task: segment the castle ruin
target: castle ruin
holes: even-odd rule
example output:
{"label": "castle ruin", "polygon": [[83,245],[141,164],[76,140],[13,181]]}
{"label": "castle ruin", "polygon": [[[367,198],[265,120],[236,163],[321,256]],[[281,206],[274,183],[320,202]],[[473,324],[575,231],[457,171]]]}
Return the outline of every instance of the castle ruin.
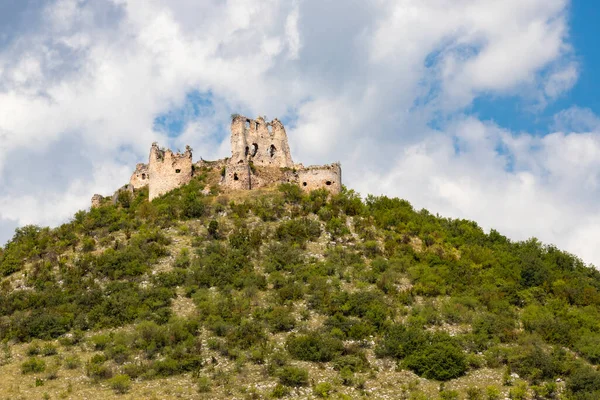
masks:
{"label": "castle ruin", "polygon": [[[282,123],[277,119],[267,122],[261,117],[250,119],[240,115],[233,115],[231,123],[231,157],[221,160],[210,162],[202,160],[194,164],[192,160],[192,150],[188,145],[184,153],[175,153],[167,149],[162,149],[154,142],[151,147],[148,164],[138,163],[130,179],[129,186],[133,190],[149,186],[149,200],[153,199],[190,182],[196,172],[204,165],[222,166],[223,172],[220,184],[224,191],[237,190],[250,190],[275,184],[288,182],[297,184],[306,192],[323,188],[336,195],[342,188],[340,163],[318,166],[305,167],[301,164],[294,164],[291,155],[286,132]],[[98,195],[93,195],[93,207],[100,205]]]}

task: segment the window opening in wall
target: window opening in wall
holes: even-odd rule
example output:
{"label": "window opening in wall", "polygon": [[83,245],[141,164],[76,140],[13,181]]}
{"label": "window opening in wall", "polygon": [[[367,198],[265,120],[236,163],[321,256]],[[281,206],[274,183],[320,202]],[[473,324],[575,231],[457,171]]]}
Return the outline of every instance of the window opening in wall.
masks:
{"label": "window opening in wall", "polygon": [[252,146],[250,153],[251,157],[253,157],[257,154],[258,150],[258,145],[255,143],[253,143]]}
{"label": "window opening in wall", "polygon": [[180,169],[176,169],[175,171],[176,173],[180,173],[182,171]]}
{"label": "window opening in wall", "polygon": [[250,122],[251,121],[247,120],[246,119],[245,128],[249,129],[250,127]]}
{"label": "window opening in wall", "polygon": [[233,176],[234,181],[240,180],[239,179],[237,173],[234,173],[234,178]]}
{"label": "window opening in wall", "polygon": [[258,130],[259,123],[257,122],[255,122],[255,130]]}
{"label": "window opening in wall", "polygon": [[274,156],[276,152],[276,147],[272,144],[270,147],[269,151],[270,157],[274,157]]}
{"label": "window opening in wall", "polygon": [[249,148],[250,147],[246,146],[245,151],[245,156],[248,156],[249,152]]}
{"label": "window opening in wall", "polygon": [[332,183],[333,182],[329,181],[324,182],[327,184],[325,185],[329,185],[328,186],[332,184]]}
{"label": "window opening in wall", "polygon": [[272,125],[268,124],[270,125],[267,125],[268,132],[271,133],[272,133]]}
{"label": "window opening in wall", "polygon": [[303,186],[307,186],[307,182],[303,182],[302,186],[303,184]]}
{"label": "window opening in wall", "polygon": [[142,180],[146,179],[146,174],[144,174],[146,173],[142,174],[141,179],[142,177]]}

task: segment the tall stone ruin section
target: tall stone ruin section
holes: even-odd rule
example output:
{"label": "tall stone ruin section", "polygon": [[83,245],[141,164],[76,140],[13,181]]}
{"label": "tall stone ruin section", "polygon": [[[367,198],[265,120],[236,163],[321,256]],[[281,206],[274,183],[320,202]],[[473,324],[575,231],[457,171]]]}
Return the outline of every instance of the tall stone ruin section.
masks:
{"label": "tall stone ruin section", "polygon": [[261,116],[254,120],[240,115],[237,115],[232,118],[231,127],[231,146],[232,156],[230,160],[230,164],[237,164],[252,163],[256,166],[274,167],[283,168],[293,168],[294,164],[292,160],[286,132],[282,123],[276,119],[270,122],[266,122]]}
{"label": "tall stone ruin section", "polygon": [[148,181],[149,191],[149,199],[151,200],[174,189],[190,182],[193,175],[193,171],[192,152],[190,147],[186,145],[186,150],[183,154],[177,153],[173,153],[170,149],[164,150],[159,148],[157,143],[153,143],[150,151],[148,167],[148,171],[149,177]]}

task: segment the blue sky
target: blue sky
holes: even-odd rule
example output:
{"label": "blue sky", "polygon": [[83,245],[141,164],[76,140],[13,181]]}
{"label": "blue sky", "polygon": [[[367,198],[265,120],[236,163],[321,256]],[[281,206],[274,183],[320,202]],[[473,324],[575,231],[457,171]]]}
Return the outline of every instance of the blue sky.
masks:
{"label": "blue sky", "polygon": [[88,207],[93,193],[109,194],[127,181],[136,163],[146,160],[151,142],[179,149],[191,144],[195,158],[214,159],[229,155],[228,128],[230,113],[281,119],[286,126],[294,160],[308,165],[342,161],[344,184],[361,192],[403,197],[415,205],[445,216],[473,219],[486,229],[494,228],[518,241],[534,236],[579,255],[584,261],[600,265],[600,252],[595,239],[600,233],[600,128],[598,24],[600,13],[592,1],[546,0],[383,0],[376,2],[349,0],[5,0],[0,3],[0,243],[7,240],[16,226],[27,224],[56,225],[68,220],[76,210]]}

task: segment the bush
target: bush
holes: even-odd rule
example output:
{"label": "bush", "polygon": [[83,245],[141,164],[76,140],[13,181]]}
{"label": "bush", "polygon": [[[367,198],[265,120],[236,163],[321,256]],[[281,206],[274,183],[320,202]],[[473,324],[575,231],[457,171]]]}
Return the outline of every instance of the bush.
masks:
{"label": "bush", "polygon": [[280,383],[278,383],[274,388],[272,392],[271,393],[271,397],[276,398],[282,398],[286,396],[290,393],[290,389],[286,386],[285,386]]}
{"label": "bush", "polygon": [[65,357],[64,364],[67,369],[74,369],[78,368],[81,364],[81,361],[79,357],[75,355],[70,355]]}
{"label": "bush", "polygon": [[298,360],[320,362],[327,362],[332,360],[337,355],[343,351],[343,343],[338,339],[333,338],[313,333],[306,335],[290,335],[286,341],[286,347],[291,356]]}
{"label": "bush", "polygon": [[441,342],[426,346],[413,353],[405,359],[404,365],[419,375],[429,379],[444,381],[462,376],[467,371],[467,366],[464,353],[457,347],[449,343]]}
{"label": "bush", "polygon": [[330,383],[326,382],[316,384],[313,388],[313,392],[315,396],[322,398],[328,398],[333,389],[332,385]]}
{"label": "bush", "polygon": [[45,364],[44,360],[34,357],[33,357],[21,363],[21,370],[22,374],[39,373],[44,372],[46,368],[46,364]]}
{"label": "bush", "polygon": [[110,379],[109,382],[110,387],[118,394],[124,394],[128,392],[131,386],[131,380],[128,375],[120,374],[122,375],[117,375]]}
{"label": "bush", "polygon": [[578,400],[591,400],[600,398],[600,373],[587,365],[578,365],[566,381],[566,389],[571,399]]}
{"label": "bush", "polygon": [[291,366],[284,366],[279,372],[279,379],[281,384],[292,387],[305,386],[308,382],[308,373],[305,369],[297,367]]}
{"label": "bush", "polygon": [[198,378],[197,383],[197,387],[199,392],[202,393],[207,393],[211,391],[211,379],[208,377],[203,375]]}

